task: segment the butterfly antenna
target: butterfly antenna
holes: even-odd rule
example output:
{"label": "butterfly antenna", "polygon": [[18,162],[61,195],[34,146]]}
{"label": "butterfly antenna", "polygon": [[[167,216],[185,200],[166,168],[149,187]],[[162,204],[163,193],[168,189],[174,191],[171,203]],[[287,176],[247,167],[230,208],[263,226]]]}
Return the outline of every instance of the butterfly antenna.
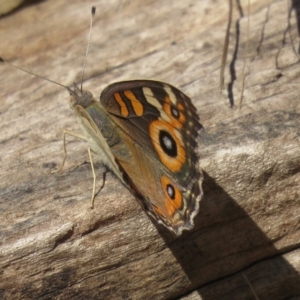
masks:
{"label": "butterfly antenna", "polygon": [[92,31],[94,16],[95,16],[96,8],[95,6],[92,6],[91,13],[90,29],[89,32],[88,42],[84,59],[82,71],[81,82],[80,89],[82,92],[82,88],[84,75],[87,59],[88,54],[90,45]]}
{"label": "butterfly antenna", "polygon": [[64,85],[52,80],[42,76],[38,75],[34,73],[21,68],[14,65],[6,61],[2,58],[0,56],[0,63],[3,63],[12,67],[16,69],[24,72],[39,78],[55,84],[67,89],[69,92],[70,90],[70,88]]}

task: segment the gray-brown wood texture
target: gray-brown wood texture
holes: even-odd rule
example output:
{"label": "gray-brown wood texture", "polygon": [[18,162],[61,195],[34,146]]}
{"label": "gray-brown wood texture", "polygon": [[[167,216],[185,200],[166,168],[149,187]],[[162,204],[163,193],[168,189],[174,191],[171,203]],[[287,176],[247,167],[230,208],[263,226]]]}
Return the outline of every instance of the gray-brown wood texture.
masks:
{"label": "gray-brown wood texture", "polygon": [[[123,80],[145,78],[165,81],[178,87],[193,99],[205,128],[200,141],[201,168],[204,172],[204,196],[194,230],[175,240],[162,229],[158,230],[124,186],[108,172],[104,188],[96,198],[94,210],[88,209],[92,188],[92,176],[88,159],[85,142],[69,137],[67,143],[68,157],[63,172],[51,175],[52,170],[61,163],[63,157],[61,136],[64,128],[78,133],[76,120],[68,105],[68,93],[60,87],[1,64],[0,117],[0,299],[179,299],[297,299],[300,295],[300,126],[299,1],[251,0],[249,12],[247,1],[242,1],[240,12],[235,4],[225,76],[225,92],[219,93],[219,75],[222,50],[228,15],[228,1],[167,0],[129,1],[56,1],[33,2],[0,19],[0,56],[21,67],[66,85],[79,82],[87,39],[91,6],[96,4],[97,10],[83,88],[90,90],[98,98],[103,88],[110,83]],[[103,168],[95,156],[97,187],[101,186]],[[243,74],[245,74],[244,97],[240,100]],[[249,15],[249,36],[247,32],[248,19],[240,15]]]}

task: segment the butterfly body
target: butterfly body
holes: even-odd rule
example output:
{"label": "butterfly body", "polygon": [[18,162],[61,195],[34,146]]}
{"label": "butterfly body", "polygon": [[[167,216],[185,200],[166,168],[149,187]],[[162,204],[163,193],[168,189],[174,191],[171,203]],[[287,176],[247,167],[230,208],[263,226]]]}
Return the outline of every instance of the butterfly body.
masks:
{"label": "butterfly body", "polygon": [[70,106],[75,111],[78,121],[88,140],[91,148],[100,157],[102,162],[106,165],[137,198],[145,211],[157,221],[179,236],[183,230],[193,228],[193,220],[199,209],[199,202],[203,195],[201,187],[202,175],[198,165],[198,158],[196,154],[198,132],[202,128],[195,108],[190,99],[179,90],[168,84],[156,81],[146,80],[137,80],[133,81],[125,81],[112,84],[105,88],[100,97],[100,102],[96,101],[91,93],[87,91],[82,91],[74,84],[74,91],[70,90]]}

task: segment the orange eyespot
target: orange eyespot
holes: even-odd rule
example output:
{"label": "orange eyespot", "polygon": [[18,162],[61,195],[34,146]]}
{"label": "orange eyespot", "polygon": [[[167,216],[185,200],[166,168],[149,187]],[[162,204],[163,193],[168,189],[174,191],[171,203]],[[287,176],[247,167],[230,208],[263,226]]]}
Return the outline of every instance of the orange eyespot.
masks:
{"label": "orange eyespot", "polygon": [[161,178],[161,182],[162,186],[165,196],[165,202],[167,214],[171,217],[175,212],[176,211],[180,209],[182,205],[182,195],[180,190],[176,187],[173,184],[166,176],[162,176]]}
{"label": "orange eyespot", "polygon": [[179,102],[176,108],[174,105],[173,106],[169,97],[170,96],[166,96],[164,100],[165,100],[163,107],[164,112],[168,115],[171,121],[170,120],[170,124],[174,127],[180,130],[183,124],[186,120],[185,116],[182,111],[183,111],[184,107]]}
{"label": "orange eyespot", "polygon": [[179,172],[186,160],[186,154],[183,143],[181,139],[181,135],[179,133],[172,125],[167,122],[163,120],[155,120],[150,124],[149,128],[149,132],[151,139],[153,145],[161,161],[167,168],[173,172]]}

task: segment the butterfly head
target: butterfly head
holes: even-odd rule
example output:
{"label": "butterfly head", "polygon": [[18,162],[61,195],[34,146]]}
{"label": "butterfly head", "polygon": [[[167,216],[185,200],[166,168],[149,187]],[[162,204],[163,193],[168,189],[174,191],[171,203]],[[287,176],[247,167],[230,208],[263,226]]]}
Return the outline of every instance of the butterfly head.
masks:
{"label": "butterfly head", "polygon": [[70,94],[69,104],[71,109],[73,109],[78,105],[84,108],[86,108],[92,104],[94,102],[96,102],[91,92],[85,90],[81,90],[77,85],[76,83],[73,83],[73,90],[69,88],[68,89],[68,90]]}

